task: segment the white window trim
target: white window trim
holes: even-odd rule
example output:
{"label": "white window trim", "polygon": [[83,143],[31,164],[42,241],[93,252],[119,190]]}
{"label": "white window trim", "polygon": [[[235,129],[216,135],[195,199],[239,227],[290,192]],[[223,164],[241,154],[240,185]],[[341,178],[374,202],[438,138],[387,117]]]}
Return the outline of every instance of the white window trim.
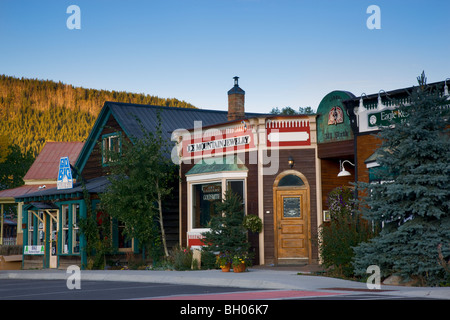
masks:
{"label": "white window trim", "polygon": [[199,234],[210,231],[210,228],[193,228],[193,214],[192,210],[193,198],[193,191],[192,189],[194,185],[204,184],[209,183],[222,183],[222,192],[224,196],[227,185],[228,180],[244,180],[245,214],[247,214],[247,183],[248,171],[243,171],[231,172],[229,171],[225,172],[221,172],[209,174],[201,174],[188,176],[186,177],[187,183],[187,205],[188,209],[187,226],[187,232],[186,236],[187,238],[189,233],[199,233]]}
{"label": "white window trim", "polygon": [[209,180],[213,180],[234,179],[245,179],[249,176],[247,171],[228,171],[226,172],[222,172],[207,174],[199,174],[186,176],[186,181],[189,182],[197,182],[204,181],[209,182]]}

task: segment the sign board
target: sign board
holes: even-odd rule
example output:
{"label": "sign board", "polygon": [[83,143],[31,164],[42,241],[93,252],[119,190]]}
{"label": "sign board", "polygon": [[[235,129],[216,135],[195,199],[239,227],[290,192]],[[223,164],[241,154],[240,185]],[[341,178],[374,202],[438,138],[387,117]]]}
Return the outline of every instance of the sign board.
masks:
{"label": "sign board", "polygon": [[234,152],[249,149],[255,147],[253,136],[251,128],[247,128],[247,124],[241,124],[237,126],[225,128],[212,128],[202,131],[196,132],[195,130],[188,136],[183,137],[182,157],[189,157],[200,156],[207,157],[227,152]]}
{"label": "sign board", "polygon": [[353,133],[350,124],[350,120],[345,111],[342,101],[349,99],[354,97],[350,93],[342,91],[333,91],[325,96],[320,103],[317,112],[319,116],[317,120],[317,135],[318,143],[326,143],[344,141],[353,139]]}
{"label": "sign board", "polygon": [[396,109],[392,110],[388,109],[386,109],[380,112],[368,114],[368,121],[369,127],[379,127],[388,126],[397,123],[401,123],[407,119],[408,115],[408,113],[404,111]]}
{"label": "sign board", "polygon": [[59,170],[57,182],[57,189],[71,189],[73,186],[73,181],[72,174],[70,166],[69,158],[67,157],[64,157],[60,158]]}
{"label": "sign board", "polygon": [[37,255],[44,254],[44,246],[42,245],[34,245],[30,246],[24,246],[24,254],[27,255]]}
{"label": "sign board", "polygon": [[267,120],[266,124],[267,144],[268,147],[272,147],[295,146],[305,146],[311,144],[310,130],[310,126],[308,118],[285,118],[283,119],[271,119]]}

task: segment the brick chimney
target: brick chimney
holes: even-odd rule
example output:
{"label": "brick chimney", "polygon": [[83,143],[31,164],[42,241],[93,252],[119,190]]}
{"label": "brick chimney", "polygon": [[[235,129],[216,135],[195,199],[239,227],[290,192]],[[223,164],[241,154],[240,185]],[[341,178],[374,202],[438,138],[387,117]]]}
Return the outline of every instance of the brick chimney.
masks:
{"label": "brick chimney", "polygon": [[235,76],[234,78],[234,87],[228,91],[228,121],[231,121],[245,118],[245,110],[244,106],[245,98],[245,91],[239,87],[238,82],[239,77]]}

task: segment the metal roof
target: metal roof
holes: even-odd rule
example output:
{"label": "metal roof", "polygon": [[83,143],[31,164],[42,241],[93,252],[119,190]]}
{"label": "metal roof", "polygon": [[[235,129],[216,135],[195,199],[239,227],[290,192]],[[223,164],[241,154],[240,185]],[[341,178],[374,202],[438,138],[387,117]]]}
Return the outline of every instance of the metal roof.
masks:
{"label": "metal roof", "polygon": [[38,180],[52,180],[56,181],[58,176],[59,162],[61,157],[68,156],[71,163],[75,163],[83,146],[83,142],[47,142],[24,177],[23,181]]}
{"label": "metal roof", "polygon": [[[201,121],[202,127],[229,122],[227,121],[228,112],[224,111],[201,109],[155,106],[123,103],[111,102],[104,103],[109,107],[112,113],[123,129],[130,138],[134,137],[138,138],[142,137],[141,125],[148,131],[153,131],[158,124],[157,115],[159,111],[161,118],[163,134],[167,141],[171,141],[171,136],[172,132],[178,129],[193,129],[195,121]],[[245,113],[246,117],[254,117],[264,115],[257,113]]]}
{"label": "metal roof", "polygon": [[[17,202],[42,201],[47,200],[68,199],[67,198],[81,197],[83,194],[82,182],[78,182],[73,185],[73,188],[69,189],[59,189],[55,188],[47,189],[40,189],[42,190],[37,192],[21,195],[15,197],[16,201]],[[102,193],[105,189],[110,183],[107,177],[103,176],[98,178],[91,179],[85,182],[85,187],[89,193]]]}

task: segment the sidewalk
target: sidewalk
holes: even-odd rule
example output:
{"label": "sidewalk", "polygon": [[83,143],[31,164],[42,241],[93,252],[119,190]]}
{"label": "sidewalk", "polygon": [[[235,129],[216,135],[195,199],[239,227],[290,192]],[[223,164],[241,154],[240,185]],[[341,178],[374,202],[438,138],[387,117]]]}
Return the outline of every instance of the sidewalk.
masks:
{"label": "sidewalk", "polygon": [[[118,281],[164,283],[188,285],[218,286],[262,289],[316,291],[321,292],[341,292],[347,294],[354,294],[364,292],[408,297],[412,299],[419,298],[450,299],[450,288],[390,286],[381,285],[381,290],[369,290],[365,283],[320,276],[309,275],[303,274],[310,271],[305,267],[255,267],[244,273],[222,272],[218,270],[186,271],[139,271],[135,270],[81,271],[81,281]],[[0,279],[28,279],[51,280],[66,280],[70,274],[63,270],[22,270],[0,271]],[[301,276],[297,272],[302,272]]]}

